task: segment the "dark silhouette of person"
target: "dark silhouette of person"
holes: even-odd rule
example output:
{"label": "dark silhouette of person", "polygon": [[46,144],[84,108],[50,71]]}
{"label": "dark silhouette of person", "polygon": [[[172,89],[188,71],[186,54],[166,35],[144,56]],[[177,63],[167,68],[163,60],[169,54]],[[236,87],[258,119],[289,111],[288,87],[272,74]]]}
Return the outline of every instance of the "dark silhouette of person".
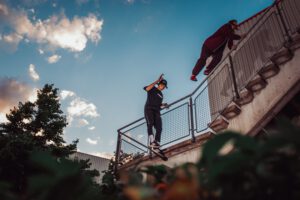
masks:
{"label": "dark silhouette of person", "polygon": [[[228,48],[231,49],[233,48],[233,41],[236,40],[240,40],[243,36],[238,35],[233,32],[238,29],[238,27],[237,20],[230,20],[229,22],[225,24],[220,28],[211,36],[207,38],[202,47],[201,55],[193,69],[192,74],[190,79],[193,81],[197,81],[196,77],[203,68],[205,66],[207,58],[211,56],[213,57],[212,61],[210,63],[206,68],[204,72],[205,75],[209,75],[209,74],[218,64],[221,61],[226,44],[228,44]],[[235,50],[236,46],[234,46]]]}
{"label": "dark silhouette of person", "polygon": [[[158,149],[160,148],[160,144],[162,128],[162,123],[160,111],[163,107],[168,108],[168,104],[167,103],[163,103],[163,96],[162,92],[166,87],[167,89],[167,82],[163,77],[163,73],[156,81],[149,85],[144,87],[144,89],[147,93],[147,99],[144,110],[145,117],[147,124],[147,129],[150,142],[150,147],[154,149]],[[153,132],[153,127],[154,127],[156,131],[155,138]]]}

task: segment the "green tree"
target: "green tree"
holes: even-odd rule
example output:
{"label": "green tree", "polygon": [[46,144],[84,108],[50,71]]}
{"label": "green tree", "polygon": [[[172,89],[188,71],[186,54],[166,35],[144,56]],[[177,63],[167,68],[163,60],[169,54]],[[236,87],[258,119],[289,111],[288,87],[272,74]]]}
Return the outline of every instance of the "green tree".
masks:
{"label": "green tree", "polygon": [[58,93],[58,89],[53,87],[53,85],[46,84],[37,94],[37,100],[34,102],[19,103],[19,105],[10,110],[10,113],[6,115],[8,122],[0,124],[0,180],[10,183],[12,187],[12,191],[19,193],[23,193],[26,189],[27,177],[35,173],[34,167],[28,161],[32,152],[37,151],[44,151],[51,152],[52,155],[59,158],[65,158],[76,151],[78,140],[75,141],[71,144],[67,145],[62,136],[63,134],[63,130],[67,125],[67,120],[60,107]]}

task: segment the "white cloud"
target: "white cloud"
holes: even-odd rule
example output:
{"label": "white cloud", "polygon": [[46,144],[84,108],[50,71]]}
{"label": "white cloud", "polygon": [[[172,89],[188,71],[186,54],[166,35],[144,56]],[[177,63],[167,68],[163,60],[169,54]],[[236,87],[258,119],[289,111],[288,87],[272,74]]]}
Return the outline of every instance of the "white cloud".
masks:
{"label": "white cloud", "polygon": [[78,97],[71,101],[70,105],[67,109],[68,112],[70,116],[82,116],[94,118],[99,116],[96,106],[92,103],[87,102],[87,101],[82,99]]}
{"label": "white cloud", "polygon": [[89,125],[89,122],[85,119],[79,119],[78,121],[78,125],[79,127],[83,127]]}
{"label": "white cloud", "polygon": [[[6,48],[9,51],[13,52],[17,50],[19,42],[24,38],[20,35],[15,33],[12,33],[8,35],[2,35],[1,38],[1,42],[0,44],[2,48]],[[1,14],[0,17],[1,19]]]}
{"label": "white cloud", "polygon": [[36,11],[32,8],[28,10],[30,12],[34,14],[35,12]]}
{"label": "white cloud", "polygon": [[92,140],[91,138],[87,138],[86,141],[88,143],[92,145],[97,145],[98,141],[99,140]]}
{"label": "white cloud", "polygon": [[24,38],[20,35],[15,33],[11,33],[13,34],[5,35],[3,36],[3,40],[8,43],[19,43],[19,41],[20,41]]}
{"label": "white cloud", "polygon": [[29,67],[29,74],[32,79],[32,80],[37,81],[40,79],[39,75],[35,70],[35,66],[32,64],[30,64]]}
{"label": "white cloud", "polygon": [[62,90],[60,93],[60,96],[62,100],[64,100],[69,97],[72,97],[76,95],[74,92],[66,90]]}
{"label": "white cloud", "polygon": [[38,97],[37,96],[38,88],[33,88],[29,94],[28,101],[33,102],[35,102],[36,101]]}
{"label": "white cloud", "polygon": [[111,159],[111,158],[115,156],[111,153],[103,152],[91,152],[93,153],[89,153],[89,154],[103,158]]}
{"label": "white cloud", "polygon": [[55,144],[54,141],[50,140],[47,140],[46,143],[46,145],[51,145]]}
{"label": "white cloud", "polygon": [[47,58],[48,63],[52,64],[58,62],[61,58],[61,56],[56,54],[53,55]]}
{"label": "white cloud", "polygon": [[0,123],[4,123],[8,122],[7,117],[6,119],[6,114],[4,113],[0,113]]}
{"label": "white cloud", "polygon": [[44,54],[44,51],[42,49],[38,49],[39,54],[42,55]]}
{"label": "white cloud", "polygon": [[[97,110],[97,107],[92,103],[84,99],[77,96],[75,92],[67,90],[62,90],[60,93],[60,99],[64,101],[67,101],[69,105],[67,107],[67,119],[70,127],[73,121],[75,121],[77,126],[83,126],[89,125],[89,122],[85,119],[87,118],[92,119],[100,116]],[[91,126],[87,129],[92,130],[96,129],[95,128],[94,126]],[[85,120],[87,121],[85,123],[84,119]],[[70,98],[69,100],[67,99]]]}
{"label": "white cloud", "polygon": [[[87,44],[88,40],[96,44],[100,41],[101,37],[100,33],[101,33],[104,21],[102,19],[98,19],[94,14],[90,14],[85,17],[80,17],[76,16],[71,19],[67,18],[64,14],[58,15],[54,15],[47,19],[43,20],[38,19],[36,20],[31,20],[25,11],[20,9],[16,10],[8,8],[6,5],[0,3],[0,18],[4,19],[13,31],[14,36],[18,36],[18,40],[14,40],[15,43],[19,43],[21,40],[20,38],[28,39],[33,42],[40,44],[44,44],[53,49],[59,48],[66,49],[73,52],[79,52],[85,49]],[[10,38],[6,38],[11,41]]]}

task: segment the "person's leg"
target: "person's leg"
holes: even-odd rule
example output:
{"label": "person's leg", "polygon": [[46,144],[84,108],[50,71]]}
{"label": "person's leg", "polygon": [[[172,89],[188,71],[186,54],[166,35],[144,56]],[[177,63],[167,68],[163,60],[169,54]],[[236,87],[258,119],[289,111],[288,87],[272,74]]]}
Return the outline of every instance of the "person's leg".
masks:
{"label": "person's leg", "polygon": [[193,69],[192,74],[192,75],[197,76],[201,70],[202,70],[206,63],[207,58],[211,55],[211,53],[209,49],[208,50],[204,44],[201,51],[201,54],[199,59],[198,59],[196,64]]}
{"label": "person's leg", "polygon": [[156,142],[160,143],[161,139],[162,125],[162,121],[160,113],[160,111],[156,111],[155,114],[154,126],[156,130],[155,139]]}
{"label": "person's leg", "polygon": [[220,49],[216,51],[213,55],[213,58],[209,65],[207,66],[205,71],[205,75],[207,75],[218,65],[221,60],[223,56],[224,47],[221,47]]}
{"label": "person's leg", "polygon": [[145,108],[144,112],[147,125],[147,129],[149,140],[150,138],[150,142],[151,144],[154,140],[153,128],[154,124],[154,113],[152,109],[149,109]]}

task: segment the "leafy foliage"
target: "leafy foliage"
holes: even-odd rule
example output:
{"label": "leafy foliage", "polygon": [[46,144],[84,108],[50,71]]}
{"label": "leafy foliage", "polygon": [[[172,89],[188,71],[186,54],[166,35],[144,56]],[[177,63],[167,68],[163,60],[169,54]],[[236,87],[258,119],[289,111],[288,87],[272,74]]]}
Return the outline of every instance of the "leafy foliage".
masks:
{"label": "leafy foliage", "polygon": [[[249,200],[256,199],[260,200],[273,199],[300,199],[300,132],[299,128],[293,126],[283,119],[277,130],[264,140],[257,140],[252,137],[232,132],[227,132],[216,136],[205,144],[203,148],[202,155],[198,163],[187,163],[174,169],[170,169],[165,166],[150,166],[135,171],[121,172],[121,180],[126,183],[122,193],[129,199],[136,200],[156,199],[169,200],[194,200],[198,199],[211,200],[225,200],[229,199],[234,200]],[[141,174],[147,174],[147,180],[141,181]]]}
{"label": "leafy foliage", "polygon": [[65,116],[61,112],[56,89],[51,85],[46,85],[39,93],[37,101],[33,103],[27,102],[11,110],[8,116],[9,122],[0,125],[0,199],[16,200],[21,199],[27,200],[32,199],[40,200],[61,199],[103,199],[112,200],[116,199],[125,200],[217,200],[253,200],[300,199],[300,130],[284,120],[279,124],[277,131],[266,138],[258,140],[238,133],[228,132],[218,135],[211,139],[203,146],[201,159],[196,163],[188,163],[171,169],[163,165],[157,166],[149,166],[137,169],[121,170],[116,174],[114,167],[116,163],[119,167],[128,161],[144,155],[122,154],[118,164],[111,160],[108,170],[104,171],[103,182],[101,186],[94,183],[92,177],[98,175],[98,171],[86,171],[90,164],[86,161],[70,160],[66,158],[76,149],[77,141],[70,145],[66,145],[62,137],[63,129],[67,124]]}
{"label": "leafy foliage", "polygon": [[[75,152],[78,140],[73,142],[72,144],[67,145],[63,139],[63,130],[67,124],[66,117],[61,110],[58,95],[58,89],[48,84],[37,93],[37,99],[34,103],[28,102],[22,103],[20,102],[18,106],[13,108],[7,116],[8,122],[0,124],[0,190],[10,190],[12,194],[23,195],[27,192],[28,182],[28,178],[35,175],[39,172],[29,159],[34,152],[50,152],[54,159],[55,158],[63,159],[69,157],[69,155]],[[89,171],[85,170],[89,167],[88,161],[78,161],[77,165],[81,167],[81,172],[86,174],[91,177],[100,174],[96,171]],[[7,198],[14,195],[10,195],[5,198]]]}

